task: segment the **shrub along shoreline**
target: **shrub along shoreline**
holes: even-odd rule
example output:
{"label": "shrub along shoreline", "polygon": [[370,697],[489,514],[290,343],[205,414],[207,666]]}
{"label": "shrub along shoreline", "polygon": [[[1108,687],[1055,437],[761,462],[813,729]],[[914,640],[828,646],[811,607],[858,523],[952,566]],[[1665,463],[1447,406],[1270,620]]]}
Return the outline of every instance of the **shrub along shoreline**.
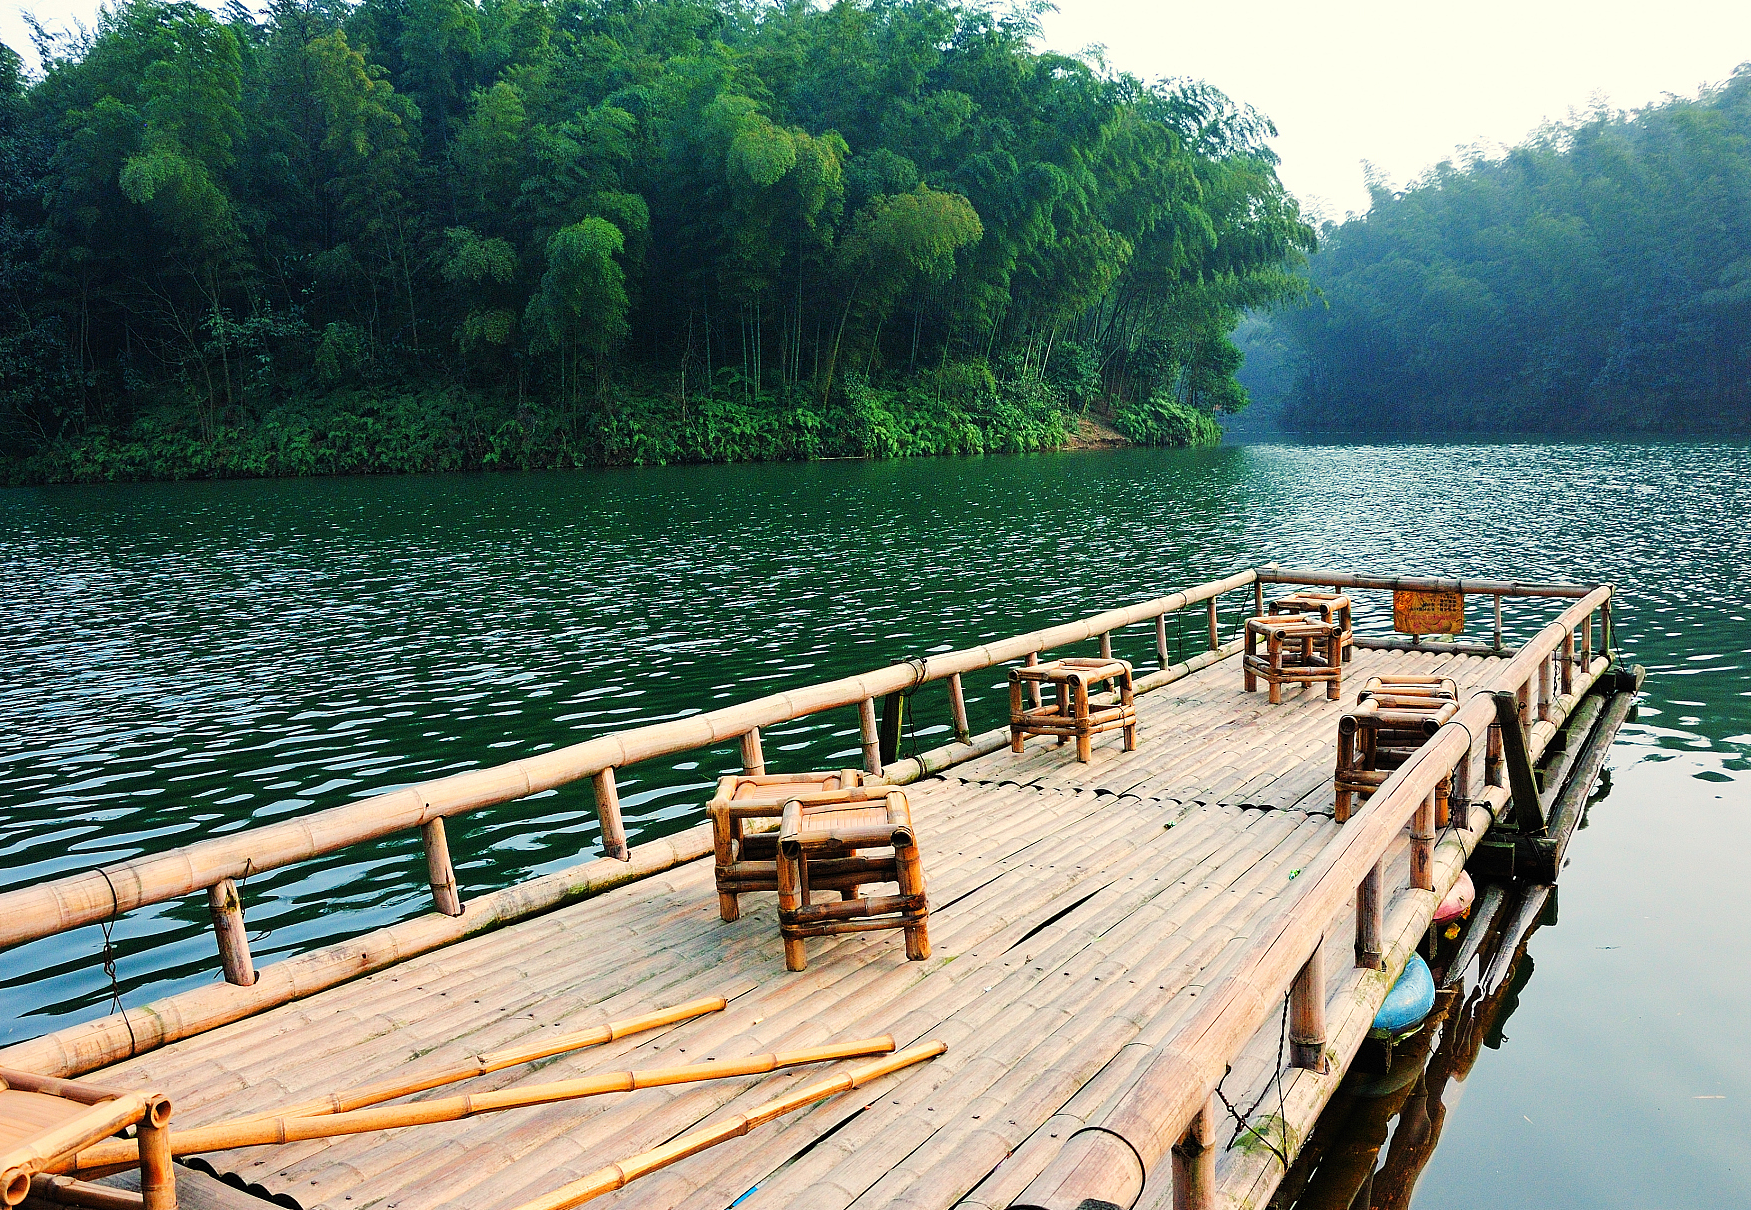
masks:
{"label": "shrub along shoreline", "polygon": [[[249,422],[223,425],[203,433],[196,412],[166,404],[119,428],[94,426],[76,436],[58,439],[0,469],[0,482],[16,485],[449,472],[857,458],[954,456],[1051,451],[1074,446],[1078,418],[1046,385],[1037,382],[955,396],[922,379],[900,387],[875,386],[854,376],[828,405],[805,393],[680,398],[637,389],[621,391],[581,409],[458,387],[342,391],[287,401]],[[1210,415],[1170,400],[1117,407],[1106,421],[1134,445],[1214,445],[1222,432]]]}

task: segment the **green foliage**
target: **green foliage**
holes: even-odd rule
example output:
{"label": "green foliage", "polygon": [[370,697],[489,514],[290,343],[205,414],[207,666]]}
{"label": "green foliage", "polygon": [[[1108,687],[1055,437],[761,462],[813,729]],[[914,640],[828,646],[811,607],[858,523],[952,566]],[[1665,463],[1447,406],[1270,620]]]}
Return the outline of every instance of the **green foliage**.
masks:
{"label": "green foliage", "polygon": [[[212,12],[187,0],[118,0],[88,33],[50,40],[40,79],[0,58],[0,278],[16,305],[0,314],[0,457],[46,477],[286,473],[357,469],[983,452],[1044,448],[1066,440],[1065,409],[1109,411],[1158,396],[1208,415],[1242,406],[1228,334],[1244,311],[1293,295],[1313,235],[1276,179],[1269,122],[1201,83],[1146,83],[1086,59],[1037,51],[1036,7],[1001,12],[969,0],[746,5],[725,0],[339,0]],[[1718,285],[1727,299],[1751,272]]]}
{"label": "green foliage", "polygon": [[1293,339],[1299,357],[1294,424],[1343,430],[1430,431],[1684,431],[1751,428],[1751,205],[1751,64],[1695,100],[1673,99],[1630,114],[1599,109],[1568,124],[1551,126],[1502,157],[1441,164],[1401,193],[1376,180],[1371,210],[1329,230],[1312,272],[1320,294],[1309,308],[1277,314],[1274,324]]}
{"label": "green foliage", "polygon": [[1205,446],[1218,444],[1222,436],[1222,429],[1209,415],[1170,397],[1158,396],[1148,401],[1122,404],[1113,414],[1113,425],[1126,437],[1139,445],[1160,446]]}

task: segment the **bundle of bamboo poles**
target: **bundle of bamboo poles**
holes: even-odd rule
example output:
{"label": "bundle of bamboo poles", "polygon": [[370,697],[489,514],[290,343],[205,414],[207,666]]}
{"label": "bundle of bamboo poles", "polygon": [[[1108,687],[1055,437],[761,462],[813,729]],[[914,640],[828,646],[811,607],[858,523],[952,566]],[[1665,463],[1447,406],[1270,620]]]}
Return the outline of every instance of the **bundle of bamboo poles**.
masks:
{"label": "bundle of bamboo poles", "polygon": [[[761,1074],[789,1067],[890,1053],[896,1048],[892,1037],[880,1036],[802,1049],[672,1067],[602,1073],[578,1079],[386,1106],[384,1102],[508,1068],[723,1010],[728,1002],[722,997],[709,997],[523,1046],[476,1056],[466,1062],[335,1093],[280,1110],[168,1134],[169,1155],[189,1155],[458,1120],[480,1114],[652,1087]],[[61,1172],[94,1178],[130,1168],[141,1162],[138,1140],[114,1139],[83,1147],[55,1167]]]}

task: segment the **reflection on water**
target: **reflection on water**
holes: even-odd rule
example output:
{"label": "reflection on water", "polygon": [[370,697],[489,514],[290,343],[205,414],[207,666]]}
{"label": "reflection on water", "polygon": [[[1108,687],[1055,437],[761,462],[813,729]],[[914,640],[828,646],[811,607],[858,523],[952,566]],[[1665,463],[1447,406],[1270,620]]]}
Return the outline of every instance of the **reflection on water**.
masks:
{"label": "reflection on water", "polygon": [[[1745,567],[1751,566],[1751,450],[1728,444],[1277,446],[982,459],[0,491],[0,888],[338,804],[363,794],[1098,610],[1266,560],[1367,570],[1614,579],[1624,594],[1619,640],[1651,671],[1647,704],[1614,755],[1614,791],[1571,850],[1562,926],[1537,934],[1539,975],[1525,990],[1508,1045],[1464,1080],[1471,1092],[1418,1186],[1432,1207],[1489,1196],[1499,1205],[1751,1205],[1751,1091],[1739,1017],[1751,998],[1731,930],[1751,840]],[[261,961],[426,910],[417,839],[408,835],[249,879],[243,895]],[[593,855],[597,841],[588,788],[578,786],[452,820],[451,843],[469,896]],[[90,928],[5,953],[0,1043],[105,1011],[100,929]],[[216,977],[204,901],[197,897],[134,912],[115,925],[119,989],[130,1005]],[[621,787],[634,842],[697,821],[708,784],[737,761],[730,747],[625,770]],[[779,770],[857,761],[856,717],[848,710],[771,730],[765,752]],[[996,721],[1003,706],[996,673],[968,687],[975,726]],[[918,700],[920,746],[947,735],[946,695]],[[1676,1156],[1686,1172],[1650,1201],[1627,1194]],[[1118,639],[1118,653],[1147,661],[1154,639],[1148,625]]]}

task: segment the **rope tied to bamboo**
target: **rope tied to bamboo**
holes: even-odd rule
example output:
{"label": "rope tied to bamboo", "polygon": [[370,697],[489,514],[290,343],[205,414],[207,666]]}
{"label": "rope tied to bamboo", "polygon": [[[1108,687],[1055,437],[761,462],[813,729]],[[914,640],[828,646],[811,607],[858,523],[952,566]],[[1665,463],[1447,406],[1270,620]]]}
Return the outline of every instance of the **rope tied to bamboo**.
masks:
{"label": "rope tied to bamboo", "polygon": [[[1223,1080],[1218,1082],[1214,1092],[1237,1125],[1225,1150],[1233,1150],[1243,1133],[1251,1133],[1281,1162],[1286,1172],[1291,1161],[1287,1153],[1287,1136],[1286,1097],[1283,1089],[1284,1053],[1288,1031],[1291,992],[1284,993],[1282,1018],[1274,1079],[1268,1082],[1254,1103],[1243,1114],[1230,1102],[1221,1086],[1232,1071],[1232,1064],[1226,1064]],[[1283,1133],[1283,1147],[1273,1144],[1266,1135],[1249,1121],[1268,1095],[1274,1083],[1279,1099],[1279,1119]]]}
{"label": "rope tied to bamboo", "polygon": [[112,937],[113,928],[119,917],[119,897],[106,869],[100,867],[97,872],[103,877],[112,899],[112,911],[101,924],[103,940],[103,970],[109,981],[110,989],[110,1006],[112,1014],[120,1015],[130,1036],[129,1059],[138,1053],[137,1039],[121,999],[116,958]]}

